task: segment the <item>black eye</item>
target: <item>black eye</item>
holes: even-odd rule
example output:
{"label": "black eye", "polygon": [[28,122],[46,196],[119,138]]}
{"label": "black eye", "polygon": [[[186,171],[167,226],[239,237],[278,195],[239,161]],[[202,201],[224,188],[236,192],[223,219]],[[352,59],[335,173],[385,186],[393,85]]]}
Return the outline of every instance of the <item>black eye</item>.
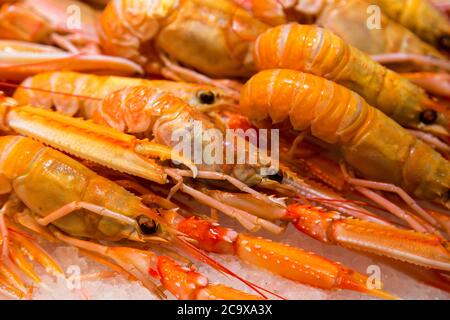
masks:
{"label": "black eye", "polygon": [[203,91],[199,92],[199,98],[201,103],[204,104],[213,104],[215,101],[215,95],[213,92],[209,91]]}
{"label": "black eye", "polygon": [[156,233],[158,229],[158,228],[157,224],[153,221],[149,219],[145,218],[139,220],[139,226],[143,234],[147,235],[151,235]]}
{"label": "black eye", "polygon": [[283,181],[283,177],[282,173],[278,172],[274,174],[268,176],[269,179],[280,183]]}
{"label": "black eye", "polygon": [[439,47],[444,50],[450,50],[450,35],[444,35],[439,39],[438,44]]}
{"label": "black eye", "polygon": [[420,113],[420,121],[425,124],[432,124],[436,121],[437,117],[437,112],[434,110],[428,109]]}

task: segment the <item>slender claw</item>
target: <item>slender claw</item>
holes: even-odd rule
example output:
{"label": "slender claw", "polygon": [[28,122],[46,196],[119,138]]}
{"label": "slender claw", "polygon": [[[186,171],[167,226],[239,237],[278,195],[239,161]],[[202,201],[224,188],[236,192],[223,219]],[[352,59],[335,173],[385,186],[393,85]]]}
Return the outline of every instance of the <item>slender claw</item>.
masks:
{"label": "slender claw", "polygon": [[450,258],[449,243],[444,239],[435,235],[400,229],[371,222],[348,218],[342,218],[336,213],[325,212],[321,210],[309,206],[291,205],[288,210],[293,218],[293,222],[297,229],[322,242],[335,244],[380,255],[384,255],[389,257],[430,268],[448,271],[450,271]]}
{"label": "slender claw", "polygon": [[161,281],[166,288],[179,299],[185,300],[190,299],[194,300],[207,299],[239,300],[243,299],[248,300],[257,300],[261,298],[223,285],[213,285],[209,284],[208,279],[191,268],[186,268],[181,266],[173,260],[167,257],[158,257],[158,272],[161,277]]}
{"label": "slender claw", "polygon": [[379,289],[372,289],[367,284],[367,277],[344,267],[336,263],[306,251],[283,244],[264,239],[249,236],[240,234],[236,246],[236,253],[239,258],[252,264],[268,270],[289,279],[327,290],[343,289],[347,289],[368,294],[385,299],[397,299],[390,294]]}
{"label": "slender claw", "polygon": [[63,151],[79,157],[119,171],[131,174],[162,184],[166,182],[166,175],[162,167],[152,160],[143,157],[136,153],[135,148],[139,141],[136,137],[122,133],[110,128],[87,121],[70,117],[54,112],[29,106],[12,108],[8,115],[8,125],[18,133],[32,137]]}
{"label": "slender claw", "polygon": [[[261,227],[273,233],[277,234],[282,232],[283,228],[274,223],[256,216],[238,208],[228,205],[219,200],[213,198],[206,194],[183,183],[180,183],[180,190],[185,193],[191,196],[197,201],[210,207],[220,211],[237,220],[247,229],[255,232]],[[166,172],[175,180],[179,181],[182,179],[175,171],[171,169],[167,169]]]}
{"label": "slender claw", "polygon": [[177,225],[177,229],[196,241],[196,246],[206,251],[224,254],[234,254],[240,259],[294,281],[329,290],[336,289],[348,289],[369,294],[383,298],[392,299],[393,296],[381,290],[369,289],[366,285],[367,277],[314,254],[283,244],[264,239],[237,233],[229,228],[224,228],[207,221],[193,217],[188,219],[179,220],[172,214],[171,218],[165,215],[165,219],[169,219]]}

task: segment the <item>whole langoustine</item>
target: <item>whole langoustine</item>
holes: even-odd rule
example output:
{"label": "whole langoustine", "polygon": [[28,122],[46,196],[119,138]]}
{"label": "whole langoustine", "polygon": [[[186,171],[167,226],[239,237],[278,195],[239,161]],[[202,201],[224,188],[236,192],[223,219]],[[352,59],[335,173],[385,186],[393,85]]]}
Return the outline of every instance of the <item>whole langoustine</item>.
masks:
{"label": "whole langoustine", "polygon": [[65,71],[53,72],[41,73],[28,78],[16,87],[13,98],[22,104],[30,104],[49,109],[53,109],[67,115],[74,115],[91,118],[94,111],[100,107],[103,98],[115,91],[134,86],[146,86],[169,92],[193,106],[200,108],[211,108],[237,104],[237,100],[222,89],[213,86],[183,82],[178,82],[163,80],[151,80],[127,77],[103,76]]}
{"label": "whole langoustine", "polygon": [[359,95],[344,87],[323,78],[293,70],[274,69],[261,72],[250,79],[246,84],[241,94],[240,111],[251,120],[257,123],[277,124],[287,121],[294,130],[302,131],[307,130],[314,136],[328,143],[339,146],[345,160],[366,178],[393,183],[416,197],[437,202],[449,207],[450,163],[429,146],[412,135],[394,121],[366,102]]}

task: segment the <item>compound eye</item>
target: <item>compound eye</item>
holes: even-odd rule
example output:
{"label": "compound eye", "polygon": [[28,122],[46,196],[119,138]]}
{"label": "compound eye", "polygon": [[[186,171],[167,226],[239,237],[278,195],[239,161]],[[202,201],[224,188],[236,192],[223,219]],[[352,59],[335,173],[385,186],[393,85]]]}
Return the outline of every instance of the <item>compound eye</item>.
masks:
{"label": "compound eye", "polygon": [[215,102],[215,98],[216,98],[214,93],[210,91],[200,91],[198,97],[199,95],[199,99],[202,104],[212,104]]}
{"label": "compound eye", "polygon": [[283,176],[281,172],[278,172],[272,175],[267,176],[268,179],[281,183],[283,180]]}
{"label": "compound eye", "polygon": [[139,226],[143,234],[148,235],[152,235],[156,233],[158,229],[158,227],[156,223],[146,217],[143,217],[138,220]]}
{"label": "compound eye", "polygon": [[436,111],[431,109],[428,109],[421,112],[420,117],[420,121],[425,124],[430,125],[428,124],[433,124],[437,119],[437,113]]}
{"label": "compound eye", "polygon": [[438,42],[438,46],[443,50],[450,50],[450,35],[445,35],[441,37],[440,38]]}

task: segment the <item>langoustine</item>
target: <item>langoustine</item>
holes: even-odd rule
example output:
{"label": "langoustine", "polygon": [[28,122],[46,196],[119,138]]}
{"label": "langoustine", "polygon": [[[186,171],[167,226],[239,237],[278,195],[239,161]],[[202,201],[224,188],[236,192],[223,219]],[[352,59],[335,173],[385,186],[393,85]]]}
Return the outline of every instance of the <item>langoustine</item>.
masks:
{"label": "langoustine", "polygon": [[[137,134],[150,133],[156,141],[168,146],[174,146],[170,138],[176,128],[186,127],[186,123],[192,120],[202,121],[206,128],[213,126],[200,114],[183,102],[159,90],[147,87],[134,87],[121,90],[110,95],[92,115],[95,122],[103,123],[120,130]],[[311,228],[308,216],[315,217],[311,220],[335,221],[331,225],[341,225],[352,230],[353,221],[343,219],[334,213],[326,213],[312,207],[302,207],[292,203],[286,208],[257,194],[250,192],[248,188],[236,183],[222,175],[227,174],[235,177],[251,186],[257,185],[264,186],[264,177],[258,176],[256,167],[240,166],[226,166],[226,170],[214,166],[201,164],[196,179],[207,179],[215,176],[219,173],[218,178],[228,181],[249,194],[234,195],[221,192],[202,191],[221,202],[251,213],[264,219],[292,221],[296,224],[298,229],[314,237],[321,228],[327,229],[328,223]],[[381,224],[369,223],[362,221],[353,223],[360,224],[360,228],[377,228],[382,232],[392,233],[392,238],[386,243],[380,244],[373,232],[362,247],[372,252],[378,252],[370,249],[371,243],[378,243],[383,247],[382,252],[391,257],[400,258],[389,253],[391,247],[402,243],[402,232],[394,228],[386,227],[382,221],[369,214],[365,215],[360,212],[360,216]],[[442,252],[442,259],[441,263],[431,257],[418,259],[414,258],[410,259],[412,252],[406,254],[405,248],[399,248],[401,259],[420,264],[426,260],[426,266],[438,268],[445,268],[446,253],[445,248]],[[437,237],[433,244],[426,252],[442,251],[441,240]],[[408,241],[417,241],[417,246],[422,246],[421,236],[413,232],[408,235]],[[351,232],[346,235],[353,240],[363,236],[363,232]],[[321,238],[320,240],[325,242],[337,240],[341,231],[337,231],[336,240]],[[89,159],[97,162],[101,160],[91,156]],[[297,179],[298,185],[303,183],[302,179]],[[259,199],[251,199],[256,196],[260,196]],[[12,123],[13,128],[20,129]],[[52,144],[51,140],[46,139],[48,143]],[[214,170],[216,174],[207,171]]]}

